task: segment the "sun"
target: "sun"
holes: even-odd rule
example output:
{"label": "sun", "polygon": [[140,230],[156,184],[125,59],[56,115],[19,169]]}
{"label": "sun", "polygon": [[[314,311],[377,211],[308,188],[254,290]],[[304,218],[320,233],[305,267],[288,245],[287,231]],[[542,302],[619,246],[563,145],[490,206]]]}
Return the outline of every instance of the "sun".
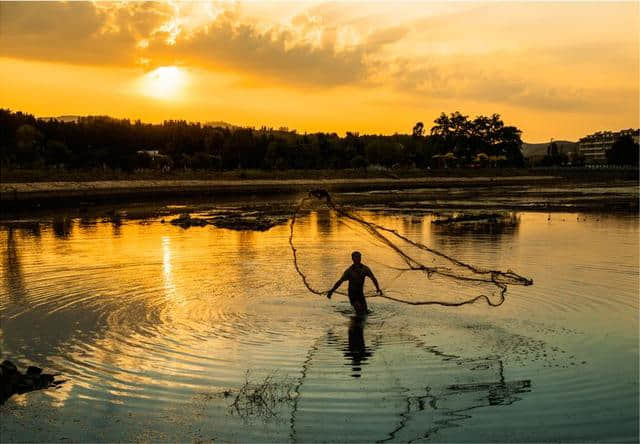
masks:
{"label": "sun", "polygon": [[143,76],[141,88],[143,94],[156,99],[175,100],[181,97],[187,82],[187,76],[184,70],[175,66],[165,66],[159,67]]}

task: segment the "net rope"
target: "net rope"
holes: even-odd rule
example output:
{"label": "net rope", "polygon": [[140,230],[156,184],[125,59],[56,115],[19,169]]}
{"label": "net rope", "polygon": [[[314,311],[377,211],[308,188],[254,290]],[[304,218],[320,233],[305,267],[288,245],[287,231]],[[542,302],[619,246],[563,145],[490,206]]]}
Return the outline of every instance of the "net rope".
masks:
{"label": "net rope", "polygon": [[[295,208],[290,223],[289,244],[292,252],[294,268],[309,292],[318,295],[325,295],[329,290],[319,289],[311,284],[309,279],[299,264],[298,251],[295,245],[294,229],[302,209],[311,202],[324,205],[330,210],[334,211],[339,217],[362,228],[376,241],[392,250],[404,263],[403,267],[386,266],[399,272],[395,279],[406,273],[424,273],[430,278],[437,276],[456,281],[474,284],[484,283],[494,286],[498,292],[498,301],[492,301],[488,295],[482,294],[459,301],[431,300],[411,300],[389,295],[384,290],[382,294],[367,295],[368,298],[378,297],[404,304],[419,306],[424,305],[438,305],[454,307],[470,304],[483,300],[490,306],[497,307],[504,303],[508,285],[530,286],[534,281],[509,270],[505,271],[485,269],[468,264],[446,254],[414,240],[402,234],[395,230],[367,220],[335,203],[329,193],[322,189],[310,190],[307,196],[301,199]],[[435,256],[450,264],[449,266],[427,266],[403,249],[400,245],[406,245]],[[334,292],[345,296],[344,292],[336,291]]]}

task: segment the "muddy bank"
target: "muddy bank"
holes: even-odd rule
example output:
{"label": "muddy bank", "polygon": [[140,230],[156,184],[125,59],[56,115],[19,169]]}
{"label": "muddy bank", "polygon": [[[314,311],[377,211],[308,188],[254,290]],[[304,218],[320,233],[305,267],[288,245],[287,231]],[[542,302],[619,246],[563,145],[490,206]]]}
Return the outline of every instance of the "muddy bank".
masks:
{"label": "muddy bank", "polygon": [[312,188],[324,188],[333,192],[359,192],[377,190],[406,190],[404,189],[503,186],[546,184],[566,182],[564,178],[553,176],[521,176],[517,177],[432,177],[391,179],[387,178],[307,180],[303,179],[283,180],[129,180],[82,182],[54,182],[0,183],[0,201],[4,206],[21,207],[53,206],[84,202],[124,201],[134,199],[152,199],[174,197],[191,197],[237,195],[296,194]]}

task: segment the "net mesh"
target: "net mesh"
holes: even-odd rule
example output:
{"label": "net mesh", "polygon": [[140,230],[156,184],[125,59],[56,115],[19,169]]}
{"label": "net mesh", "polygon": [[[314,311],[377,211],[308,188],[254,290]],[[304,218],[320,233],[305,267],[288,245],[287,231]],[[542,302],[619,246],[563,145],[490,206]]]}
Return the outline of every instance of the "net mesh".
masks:
{"label": "net mesh", "polygon": [[[365,218],[334,202],[326,190],[312,190],[298,204],[291,219],[289,241],[295,269],[307,290],[316,295],[325,295],[336,277],[334,269],[331,275],[327,275],[325,270],[310,263],[301,252],[301,248],[328,248],[329,236],[320,244],[302,247],[296,246],[296,234],[301,212],[306,209],[325,209],[324,217],[338,229],[345,227],[350,231],[349,239],[353,246],[346,242],[339,243],[341,250],[350,247],[362,251],[366,261],[385,271],[378,277],[384,291],[381,295],[366,293],[367,298],[378,297],[409,305],[428,305],[461,306],[483,300],[490,306],[500,306],[504,301],[509,285],[532,286],[533,281],[510,270],[505,271],[482,268],[464,262],[415,240],[402,233],[397,229],[380,224],[373,218]],[[321,251],[316,251],[311,257],[322,257]]]}

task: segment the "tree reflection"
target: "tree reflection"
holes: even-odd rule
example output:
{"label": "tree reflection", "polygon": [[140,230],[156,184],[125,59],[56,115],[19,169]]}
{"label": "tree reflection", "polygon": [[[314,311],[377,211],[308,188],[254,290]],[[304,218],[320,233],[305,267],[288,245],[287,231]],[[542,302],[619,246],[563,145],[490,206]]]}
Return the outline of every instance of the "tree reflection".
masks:
{"label": "tree reflection", "polygon": [[3,265],[5,272],[5,286],[10,299],[15,303],[24,303],[27,294],[26,289],[21,262],[16,243],[14,228],[8,228],[7,237],[6,251],[4,256]]}
{"label": "tree reflection", "polygon": [[52,226],[54,234],[57,238],[63,239],[67,239],[70,235],[73,227],[73,219],[67,216],[61,216],[53,219]]}
{"label": "tree reflection", "polygon": [[466,237],[465,241],[472,240],[478,237],[495,241],[501,240],[503,236],[513,236],[517,234],[520,222],[520,216],[515,212],[508,212],[499,214],[473,215],[463,214],[448,218],[434,220],[431,225],[433,234],[444,236]]}

